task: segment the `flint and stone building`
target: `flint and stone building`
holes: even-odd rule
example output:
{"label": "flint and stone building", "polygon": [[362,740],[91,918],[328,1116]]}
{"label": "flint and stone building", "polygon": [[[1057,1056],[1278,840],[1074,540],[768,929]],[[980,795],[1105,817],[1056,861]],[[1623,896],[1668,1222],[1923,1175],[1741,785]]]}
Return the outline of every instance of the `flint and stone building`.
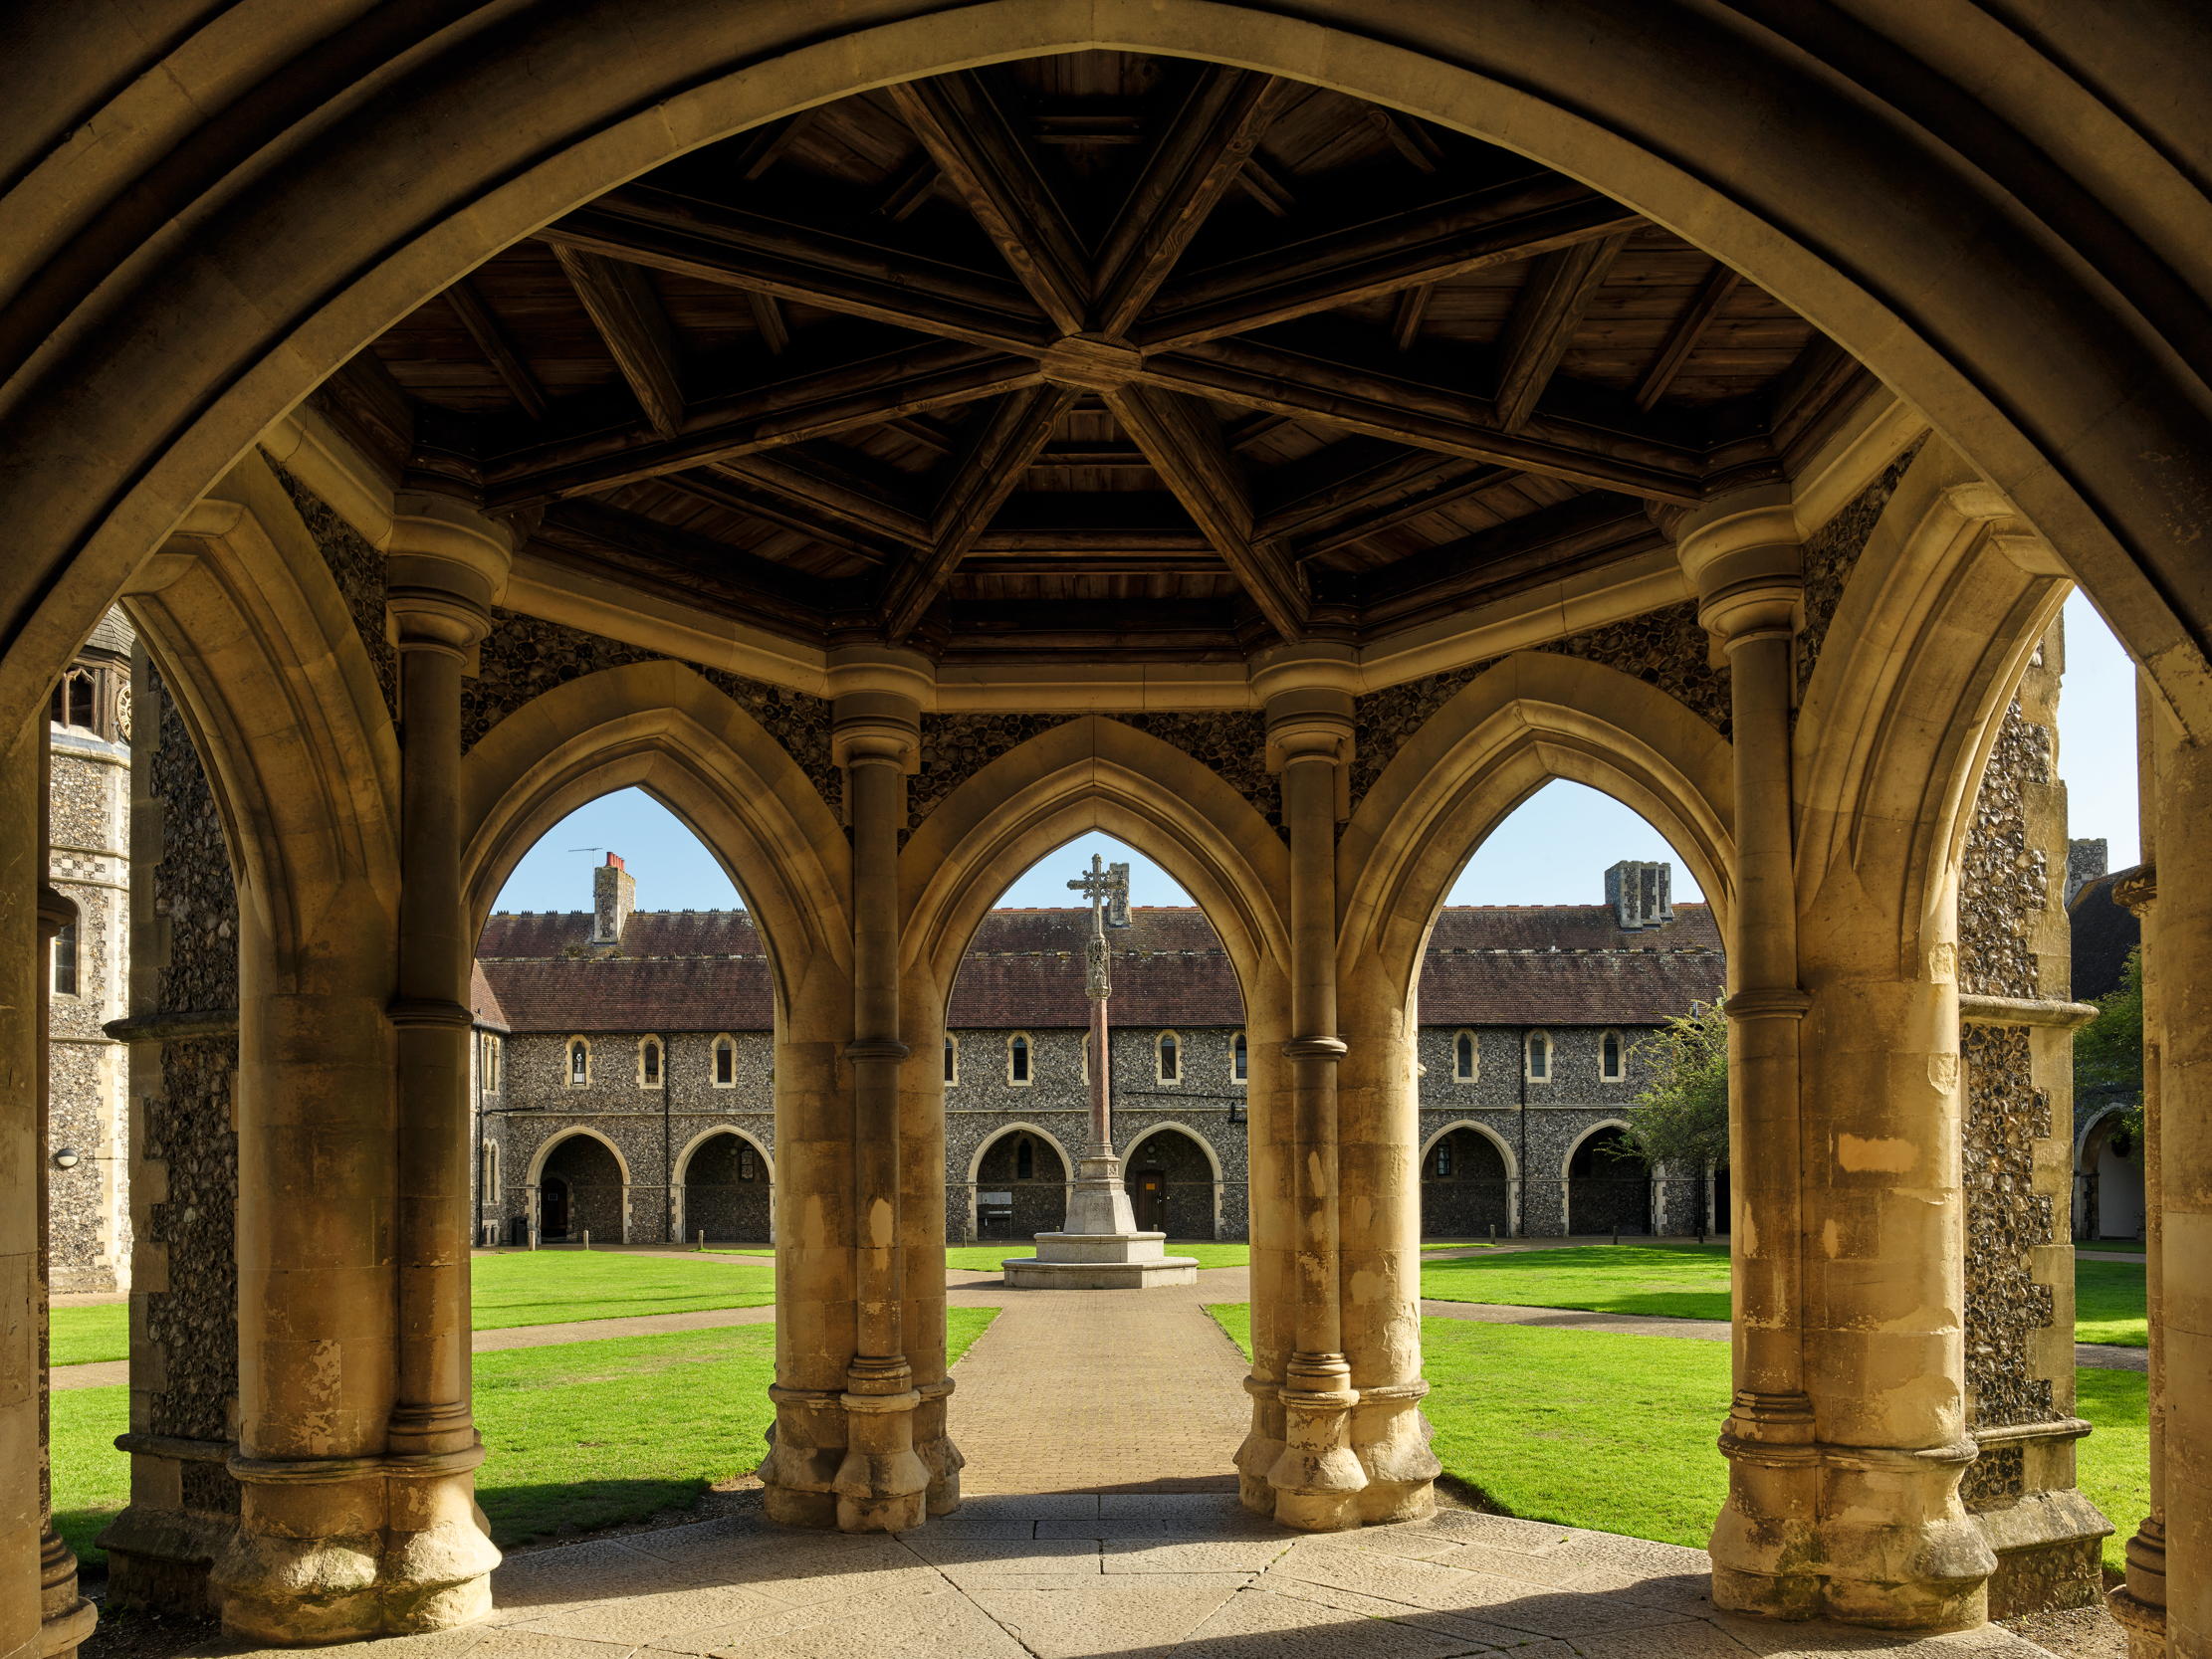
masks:
{"label": "flint and stone building", "polygon": [[[478,1217],[482,1242],[557,1241],[768,1241],[775,1155],[770,963],[757,928],[744,911],[637,912],[634,876],[613,853],[595,872],[591,912],[494,914],[479,942],[474,982]],[[1670,865],[1623,862],[1604,874],[1606,902],[1590,906],[1448,907],[1439,912],[1424,961],[1418,1048],[1423,1227],[1433,1237],[1724,1231],[1726,1170],[1649,1168],[1619,1144],[1625,1114],[1649,1076],[1638,1045],[1667,1019],[1719,998],[1726,979],[1720,935],[1705,904],[1672,905]],[[947,1240],[1020,1239],[1060,1225],[1073,1172],[1088,1143],[1088,1015],[1082,980],[1087,909],[991,910],[961,961],[941,1056],[946,1106]],[[1139,1225],[1181,1239],[1245,1239],[1249,1214],[1245,1108],[1252,1062],[1235,968],[1199,909],[1134,907],[1110,935],[1115,954],[1111,1044],[1115,1141]]]}

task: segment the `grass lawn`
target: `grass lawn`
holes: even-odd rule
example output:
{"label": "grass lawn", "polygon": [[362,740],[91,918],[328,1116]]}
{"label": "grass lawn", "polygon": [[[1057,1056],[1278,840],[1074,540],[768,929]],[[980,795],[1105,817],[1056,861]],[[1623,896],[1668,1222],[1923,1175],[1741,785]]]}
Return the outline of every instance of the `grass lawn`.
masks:
{"label": "grass lawn", "polygon": [[[1422,1408],[1436,1427],[1435,1448],[1447,1473],[1479,1489],[1511,1515],[1702,1548],[1727,1490],[1725,1465],[1712,1445],[1730,1396],[1729,1353],[1724,1344],[1499,1326],[1449,1320],[1423,1320],[1424,1371],[1433,1388]],[[2121,1565],[2121,1544],[2147,1510],[2146,1378],[2137,1372],[2078,1370],[2079,1413],[2097,1428],[2080,1446],[2080,1485],[2119,1529],[2103,1550],[2107,1566]],[[1249,1355],[1248,1307],[1210,1306],[1210,1312]]]}
{"label": "grass lawn", "polygon": [[2139,1240],[2106,1240],[2089,1241],[2076,1241],[2075,1246],[2078,1253],[2133,1255],[2142,1255],[2145,1251],[2145,1243]]}
{"label": "grass lawn", "polygon": [[1577,1309],[1627,1314],[1721,1320],[1729,1318],[1729,1254],[1723,1246],[1596,1246],[1500,1253],[1495,1256],[1425,1262],[1422,1267],[1423,1296],[1435,1300]]}
{"label": "grass lawn", "polygon": [[[1006,1259],[1030,1255],[1034,1247],[1031,1239],[1011,1239],[998,1242],[946,1248],[947,1269],[971,1271],[994,1271]],[[1247,1266],[1249,1261],[1249,1245],[1240,1242],[1169,1241],[1166,1246],[1166,1253],[1196,1258],[1202,1269]],[[709,1253],[773,1256],[773,1250],[760,1247],[732,1247]]]}
{"label": "grass lawn", "polygon": [[2145,1266],[2135,1263],[2078,1260],[2076,1266],[2076,1333],[2078,1342],[2137,1348],[2147,1347]]}
{"label": "grass lawn", "polygon": [[[662,1257],[592,1251],[525,1251],[476,1256],[472,1265],[474,1329],[485,1330],[702,1310],[767,1306],[774,1302],[774,1269],[688,1262]],[[128,1308],[117,1305],[52,1309],[52,1364],[65,1365],[127,1358]]]}
{"label": "grass lawn", "polygon": [[[1722,1246],[1598,1246],[1502,1253],[1495,1256],[1424,1262],[1422,1270],[1423,1294],[1436,1300],[1721,1320],[1730,1316],[1728,1251]],[[2078,1342],[2141,1348],[2147,1344],[2144,1271],[2140,1264],[2083,1259],[2076,1262]]]}
{"label": "grass lawn", "polygon": [[128,1355],[128,1304],[100,1306],[70,1306],[51,1309],[51,1363],[57,1366],[126,1359]]}
{"label": "grass lawn", "polygon": [[[773,1378],[774,1328],[760,1326],[493,1352],[475,1359],[474,1413],[489,1454],[476,1488],[496,1542],[502,1545],[639,1520],[664,1510],[688,1508],[711,1483],[751,1471],[763,1455],[762,1436],[774,1413],[766,1391]],[[93,1539],[127,1499],[128,1461],[111,1443],[128,1426],[126,1387],[65,1391],[52,1396],[57,1528],[82,1558],[99,1559]],[[996,1309],[948,1309],[949,1351],[956,1360],[995,1317]]]}

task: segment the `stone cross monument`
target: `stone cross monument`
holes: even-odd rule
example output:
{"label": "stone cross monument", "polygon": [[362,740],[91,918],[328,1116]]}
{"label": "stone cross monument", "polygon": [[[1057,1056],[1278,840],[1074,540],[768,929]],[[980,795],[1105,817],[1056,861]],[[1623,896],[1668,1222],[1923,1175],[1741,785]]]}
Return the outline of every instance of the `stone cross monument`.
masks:
{"label": "stone cross monument", "polygon": [[1106,866],[1094,853],[1089,871],[1067,885],[1090,900],[1091,927],[1085,954],[1086,992],[1089,1003],[1089,1088],[1091,1146],[1072,1185],[1062,1231],[1036,1235],[1034,1257],[1004,1261],[1005,1284],[1015,1288],[1134,1288],[1195,1283],[1197,1259],[1166,1256],[1163,1233],[1138,1231],[1112,1139],[1108,1005],[1111,997],[1111,949],[1107,934],[1108,919],[1127,925],[1128,865]]}

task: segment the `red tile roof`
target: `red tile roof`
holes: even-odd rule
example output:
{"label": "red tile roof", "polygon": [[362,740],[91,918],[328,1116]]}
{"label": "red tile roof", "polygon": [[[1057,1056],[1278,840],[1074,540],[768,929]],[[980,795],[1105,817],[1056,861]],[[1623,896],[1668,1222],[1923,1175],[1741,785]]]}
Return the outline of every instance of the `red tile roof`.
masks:
{"label": "red tile roof", "polygon": [[[479,1019],[519,1031],[700,1031],[768,1029],[773,1014],[768,962],[752,920],[741,911],[633,914],[618,949],[590,946],[590,913],[501,914],[491,919],[480,941],[475,995]],[[1626,933],[1615,928],[1608,907],[1453,907],[1438,914],[1422,979],[1421,1015],[1429,1025],[1652,1024],[1720,994],[1725,976],[1718,933],[1707,906],[1682,905],[1665,928]],[[1088,1022],[1082,959],[1090,913],[1075,907],[989,912],[954,988],[949,1020],[957,1028],[1079,1027]],[[1114,1020],[1123,1026],[1229,1027],[1242,1022],[1242,1001],[1232,966],[1210,923],[1194,908],[1133,908],[1130,928],[1114,931]]]}

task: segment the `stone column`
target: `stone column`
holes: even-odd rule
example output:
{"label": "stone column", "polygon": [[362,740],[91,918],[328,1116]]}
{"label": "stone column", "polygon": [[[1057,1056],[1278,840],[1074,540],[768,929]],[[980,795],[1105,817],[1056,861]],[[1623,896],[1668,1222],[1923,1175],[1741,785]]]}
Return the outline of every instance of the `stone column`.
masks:
{"label": "stone column", "polygon": [[921,1402],[904,1338],[904,1284],[899,1237],[900,1184],[899,1070],[910,1052],[900,1039],[898,851],[906,816],[905,779],[918,760],[919,713],[912,701],[894,692],[867,690],[839,696],[833,706],[835,759],[845,768],[852,857],[853,990],[851,1039],[845,1051],[851,1078],[850,1159],[854,1303],[852,1345],[841,1401],[847,1442],[834,1481],[837,1526],[844,1531],[908,1532],[925,1520],[931,1474],[915,1451],[915,1412]]}
{"label": "stone column", "polygon": [[2160,1180],[2163,1107],[2161,1081],[2163,976],[2156,965],[2158,881],[2152,858],[2156,803],[2153,759],[2145,744],[2143,763],[2142,863],[2115,883],[2113,897],[2138,918],[2143,945],[2143,1129],[2140,1153],[2145,1174],[2144,1201],[2147,1336],[2146,1366],[2148,1510],[2124,1546],[2125,1580],[2107,1593],[2110,1610],[2127,1631],[2131,1659],[2165,1659],[2166,1647],[2166,1328],[2163,1305],[2163,1231]]}
{"label": "stone column", "polygon": [[387,1592],[388,1630],[438,1628],[479,1618],[491,1609],[489,1574],[498,1561],[473,1499],[473,1472],[484,1456],[471,1411],[472,1111],[469,990],[473,950],[461,885],[461,682],[505,585],[512,549],[507,531],[455,503],[432,497],[400,502],[388,547],[387,598],[399,652],[401,747],[400,907],[396,990],[391,1006],[397,1074],[397,1378],[388,1436],[390,1551],[404,1557]]}
{"label": "stone column", "polygon": [[[2146,1076],[2156,1076],[2155,1204],[2149,1258],[2159,1276],[2151,1340],[2162,1343],[2153,1403],[2153,1504],[2163,1510],[2164,1650],[2176,1659],[2212,1657],[2212,742],[2187,737],[2162,709],[2154,713],[2156,896],[2145,936]],[[2129,1590],[2137,1586],[2136,1559],[2153,1566],[2140,1535],[2130,1546]],[[2130,1619],[2131,1637],[2139,1643],[2152,1631]]]}
{"label": "stone column", "polygon": [[[1838,875],[1853,902],[1797,885],[1791,728],[1801,554],[1786,493],[1759,490],[1695,510],[1680,527],[1680,556],[1731,670],[1737,880],[1729,938],[1735,1396],[1722,1437],[1731,1488],[1711,1541],[1715,1605],[1781,1617],[1829,1616],[1883,1628],[1947,1628],[1980,1622],[1992,1555],[1958,1501],[1959,1472],[1975,1451],[1964,1431],[1959,1073],[1952,897],[1940,888],[1925,918],[1904,919]],[[1922,941],[1928,960],[1900,971],[1899,936]]]}
{"label": "stone column", "polygon": [[[41,1232],[37,1252],[38,1384],[41,1402],[39,1465],[40,1533],[40,1653],[43,1659],[70,1659],[96,1624],[96,1609],[79,1593],[78,1560],[57,1533],[52,1522],[50,1324],[51,1241],[48,1228],[52,1074],[52,943],[62,929],[78,918],[77,906],[41,879],[35,902],[37,996],[35,1005],[37,1116],[35,1224]],[[41,873],[51,870],[50,800],[42,789],[37,844]],[[37,777],[50,791],[52,774],[50,726],[38,722]]]}
{"label": "stone column", "polygon": [[199,1613],[209,1607],[208,1566],[237,1526],[239,1485],[229,1471],[238,1389],[235,1084],[237,1071],[239,908],[225,828],[177,705],[140,642],[132,664],[129,987],[128,1016],[109,1029],[129,1044],[132,1236],[129,1431],[117,1443],[130,1457],[130,1502],[101,1536],[109,1565],[108,1607],[158,1607]]}
{"label": "stone column", "polygon": [[402,497],[392,535],[387,589],[402,648],[402,898],[395,957],[392,913],[350,870],[317,874],[260,903],[288,908],[298,934],[250,925],[241,951],[239,1124],[240,1442],[230,1466],[243,1485],[240,1529],[210,1573],[228,1630],[291,1645],[404,1633],[464,1623],[489,1609],[488,1571],[499,1560],[474,1512],[472,1472],[483,1456],[469,1417],[467,953],[458,889],[454,790],[459,762],[459,691],[464,655],[485,624],[509,555],[505,532],[445,499]]}
{"label": "stone column", "polygon": [[1338,1032],[1336,957],[1337,918],[1337,832],[1351,742],[1349,699],[1343,693],[1289,691],[1268,700],[1269,762],[1278,770],[1290,853],[1290,1037],[1283,1049],[1290,1068],[1292,1343],[1282,1381],[1283,1449],[1268,1473],[1277,1521],[1302,1530],[1321,1531],[1355,1526],[1368,1476],[1352,1446],[1353,1409],[1359,1402],[1346,1348],[1341,1288],[1340,1179],[1337,1068],[1347,1049]]}
{"label": "stone column", "polygon": [[1820,1609],[1813,1537],[1817,1517],[1815,1424],[1803,1374],[1804,1288],[1801,1259],[1804,1229],[1799,1028],[1809,1002],[1799,983],[1790,739],[1802,558],[1787,502],[1762,495],[1750,501],[1731,499],[1694,512],[1678,530],[1679,556],[1700,601],[1700,620],[1724,650],[1730,672],[1737,880],[1727,943],[1732,1195],[1733,1400],[1720,1442],[1729,1463],[1729,1493],[1711,1542],[1716,1606],[1785,1617],[1810,1617]]}
{"label": "stone column", "polygon": [[40,989],[38,901],[45,875],[41,812],[44,790],[44,710],[13,733],[0,755],[0,1654],[32,1656],[42,1652],[47,1398],[43,1347],[45,1300],[39,1260],[43,1241],[42,1123],[37,1057],[45,1016]]}

